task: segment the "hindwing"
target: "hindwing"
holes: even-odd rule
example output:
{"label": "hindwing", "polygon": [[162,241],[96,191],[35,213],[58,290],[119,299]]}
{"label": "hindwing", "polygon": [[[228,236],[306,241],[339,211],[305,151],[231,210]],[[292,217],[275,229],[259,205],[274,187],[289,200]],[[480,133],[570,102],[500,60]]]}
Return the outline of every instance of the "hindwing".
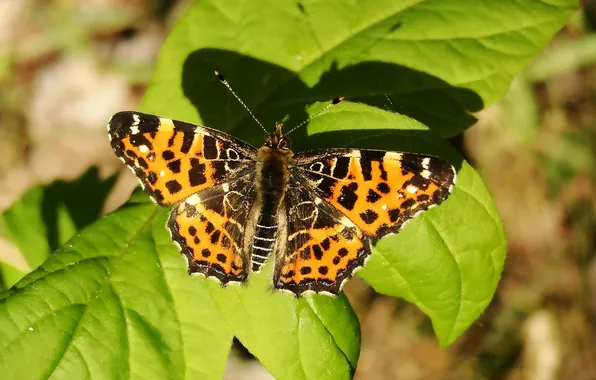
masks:
{"label": "hindwing", "polygon": [[209,277],[215,277],[223,284],[230,282],[245,282],[249,273],[251,264],[250,247],[252,243],[252,234],[245,231],[249,226],[255,224],[251,217],[257,191],[253,173],[227,183],[221,184],[205,189],[181,202],[171,212],[167,227],[170,231],[173,240],[177,243],[188,262],[188,269],[190,274],[199,274]]}
{"label": "hindwing", "polygon": [[276,266],[274,272],[274,288],[291,292],[298,296],[306,292],[326,293],[334,296],[340,292],[345,281],[351,277],[356,270],[363,266],[371,251],[370,242],[360,229],[338,210],[322,199],[305,184],[303,178],[292,176],[284,201],[284,209],[286,213],[286,230],[279,234],[285,241],[277,246],[281,248],[276,255]]}

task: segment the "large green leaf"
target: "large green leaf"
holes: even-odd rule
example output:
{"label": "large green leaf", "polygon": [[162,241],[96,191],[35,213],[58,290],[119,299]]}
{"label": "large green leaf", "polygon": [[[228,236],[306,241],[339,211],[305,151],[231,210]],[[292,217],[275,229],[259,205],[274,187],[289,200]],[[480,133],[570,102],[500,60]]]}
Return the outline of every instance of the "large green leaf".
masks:
{"label": "large green leaf", "polygon": [[[167,40],[159,57],[157,70],[144,102],[146,111],[208,125],[228,131],[239,129],[236,133],[246,138],[254,128],[248,116],[212,75],[213,69],[222,72],[253,111],[268,125],[289,114],[293,123],[303,121],[305,105],[317,100],[328,100],[341,95],[350,100],[391,108],[420,121],[442,136],[454,136],[476,121],[468,112],[480,110],[504,95],[513,77],[540,52],[544,45],[578,6],[578,0],[507,0],[497,1],[437,0],[313,1],[264,0],[256,1],[226,0],[196,1],[183,16]],[[260,144],[260,138],[250,140]]]}
{"label": "large green leaf", "polygon": [[[298,300],[287,295],[270,291],[271,264],[261,273],[252,277],[246,287],[221,289],[213,280],[187,276],[183,260],[164,229],[166,209],[157,210],[142,193],[128,205],[84,230],[15,287],[0,305],[0,371],[18,371],[18,378],[45,378],[50,372],[73,378],[88,373],[95,377],[113,378],[115,373],[124,373],[127,377],[146,376],[177,378],[218,378],[222,372],[233,334],[278,378],[349,378],[355,369],[359,351],[359,329],[357,320],[345,297],[310,296]],[[332,141],[337,144],[384,148],[390,145],[402,150],[428,152],[449,158],[459,169],[460,177],[453,194],[445,204],[422,215],[395,236],[382,239],[362,275],[380,292],[402,296],[419,304],[431,317],[441,342],[447,344],[457,337],[481,312],[493,293],[501,271],[505,250],[502,228],[489,194],[476,173],[467,167],[456,153],[421,124],[397,114],[358,104],[342,104],[312,122],[307,131],[317,136],[311,140],[313,146],[326,145]],[[42,340],[41,347],[29,353]],[[470,203],[470,198],[484,200]],[[378,125],[393,129],[377,129]]]}
{"label": "large green leaf", "polygon": [[445,143],[437,140],[427,127],[405,117],[362,105],[338,105],[322,116],[313,120],[309,126],[309,133],[317,135],[313,139],[313,146],[327,146],[334,143],[340,146],[366,147],[427,153],[447,158],[458,168],[457,182],[452,195],[440,206],[422,214],[407,224],[400,233],[380,240],[375,248],[375,252],[363,270],[359,274],[380,293],[402,297],[417,304],[430,318],[442,345],[451,344],[471,323],[476,320],[491,300],[499,280],[505,258],[506,244],[502,224],[493,200],[478,173]]}
{"label": "large green leaf", "polygon": [[7,289],[14,284],[30,271],[38,267],[48,256],[52,252],[62,245],[78,231],[96,220],[100,215],[105,201],[115,182],[116,177],[112,176],[104,180],[99,178],[98,168],[91,168],[78,179],[68,182],[59,180],[47,185],[36,187],[30,190],[17,202],[12,205],[0,215],[0,225],[3,235],[11,240],[18,248],[29,268],[18,268],[10,263],[0,263],[3,284]]}
{"label": "large green leaf", "polygon": [[[289,115],[290,127],[324,105],[306,106],[316,100],[327,100],[338,95],[390,109],[417,119],[431,128],[400,115],[353,103],[340,104],[291,135],[298,149],[349,146],[423,152],[447,158],[458,168],[458,182],[449,200],[412,221],[399,234],[381,239],[361,276],[379,292],[409,299],[429,315],[442,345],[452,342],[477,318],[491,298],[501,273],[505,250],[503,229],[493,201],[477,173],[439,137],[457,134],[475,121],[467,112],[480,109],[503,95],[512,77],[543,47],[577,4],[573,0],[477,2],[472,7],[464,0],[404,2],[376,0],[371,2],[313,1],[296,2],[259,0],[250,2],[196,1],[182,17],[163,48],[155,77],[144,100],[144,110],[173,118],[204,123],[231,132],[254,144],[262,144],[262,133],[211,72],[216,69],[224,73],[249,106],[268,125]],[[248,286],[221,288],[212,280],[187,276],[184,263],[164,229],[166,210],[158,210],[140,193],[126,206],[85,229],[5,295],[0,304],[0,373],[12,373],[16,379],[69,378],[221,378],[233,335],[237,337],[277,379],[348,378],[354,373],[360,345],[358,322],[345,297],[313,296],[297,299],[270,291],[271,264],[249,280]]]}
{"label": "large green leaf", "polygon": [[334,300],[322,295],[299,299],[271,292],[267,274],[255,276],[246,287],[221,289],[214,281],[187,275],[184,261],[165,230],[166,209],[157,211],[144,194],[139,194],[138,199],[86,229],[54,254],[39,268],[6,293],[0,307],[0,373],[12,373],[18,379],[43,379],[52,374],[60,378],[96,377],[101,378],[139,377],[144,378],[221,378],[233,334],[239,337],[276,377],[289,379],[310,378],[332,379],[349,378],[355,369],[360,346],[358,322],[344,295]]}
{"label": "large green leaf", "polygon": [[169,379],[220,378],[224,368],[232,334],[213,299],[212,290],[186,275],[184,265],[164,228],[166,216],[164,210],[157,211],[144,194],[135,200],[86,229],[54,254],[37,270],[29,275],[8,293],[0,306],[0,373],[12,374],[14,379],[78,378],[150,378]]}

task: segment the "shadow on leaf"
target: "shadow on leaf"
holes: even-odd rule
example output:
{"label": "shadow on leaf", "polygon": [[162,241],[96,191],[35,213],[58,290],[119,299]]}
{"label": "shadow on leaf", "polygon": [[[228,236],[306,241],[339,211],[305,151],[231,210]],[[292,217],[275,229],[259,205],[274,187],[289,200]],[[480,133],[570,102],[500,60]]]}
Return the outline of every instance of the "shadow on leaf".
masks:
{"label": "shadow on leaf", "polygon": [[80,230],[94,221],[100,216],[105,200],[117,178],[116,174],[104,180],[99,177],[98,168],[92,167],[76,180],[69,182],[60,180],[54,182],[44,189],[41,211],[43,220],[46,227],[46,236],[51,252],[60,247],[73,234],[60,231],[59,212],[61,208],[65,209],[72,222],[75,232]]}
{"label": "shadow on leaf", "polygon": [[[460,133],[477,121],[470,113],[484,108],[480,96],[471,90],[454,87],[434,76],[402,66],[380,62],[362,62],[339,69],[336,65],[322,75],[314,86],[308,86],[299,75],[280,66],[230,51],[215,49],[199,49],[188,56],[183,65],[182,87],[185,95],[198,111],[205,125],[233,133],[238,137],[259,146],[264,138],[248,114],[212,73],[216,70],[222,73],[237,93],[267,128],[271,128],[276,121],[284,121],[289,128],[307,119],[306,107],[317,101],[328,101],[341,95],[350,101],[363,103],[405,115],[429,126],[432,131],[443,137],[449,137]],[[302,128],[293,135],[293,140],[300,141],[306,138],[306,129]]]}

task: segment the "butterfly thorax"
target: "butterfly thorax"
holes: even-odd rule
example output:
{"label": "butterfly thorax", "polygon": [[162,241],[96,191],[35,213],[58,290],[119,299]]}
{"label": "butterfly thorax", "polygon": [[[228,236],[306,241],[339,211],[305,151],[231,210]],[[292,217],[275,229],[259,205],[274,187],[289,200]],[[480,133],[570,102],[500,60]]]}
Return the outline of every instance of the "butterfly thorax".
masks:
{"label": "butterfly thorax", "polygon": [[258,192],[259,208],[257,222],[254,235],[252,256],[253,262],[252,267],[253,271],[259,271],[274,248],[277,231],[277,217],[279,208],[286,192],[289,175],[289,167],[292,161],[293,153],[290,148],[290,143],[288,139],[283,137],[283,126],[278,123],[274,132],[268,136],[264,145],[257,151],[257,173],[256,177]]}
{"label": "butterfly thorax", "polygon": [[290,140],[283,137],[283,125],[277,122],[275,131],[268,136],[263,146],[258,150],[257,155],[258,168],[257,172],[259,183],[263,192],[274,193],[284,189],[286,184],[288,168],[291,163],[293,155],[290,146]]}

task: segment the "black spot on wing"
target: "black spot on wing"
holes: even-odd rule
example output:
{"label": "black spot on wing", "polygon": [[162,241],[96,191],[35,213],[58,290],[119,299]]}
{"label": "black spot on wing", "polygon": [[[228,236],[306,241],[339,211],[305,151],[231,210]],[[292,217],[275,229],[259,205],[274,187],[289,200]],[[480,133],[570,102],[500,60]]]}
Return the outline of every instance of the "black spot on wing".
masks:
{"label": "black spot on wing", "polygon": [[286,273],[281,275],[281,277],[288,279],[294,276],[295,275],[295,271],[293,270],[291,270]]}
{"label": "black spot on wing", "polygon": [[213,137],[206,135],[204,136],[203,137],[203,154],[205,158],[209,160],[218,159],[217,142]]}
{"label": "black spot on wing", "polygon": [[162,152],[162,158],[168,161],[174,158],[175,156],[174,152],[170,150],[166,150]]}
{"label": "black spot on wing", "polygon": [[189,182],[191,186],[198,186],[204,184],[207,180],[205,176],[205,164],[200,163],[199,159],[195,158],[191,158],[190,162],[191,168],[188,173],[189,177]]}
{"label": "black spot on wing", "polygon": [[336,163],[333,172],[333,176],[336,178],[340,179],[344,179],[348,174],[351,159],[348,157],[339,157],[337,158],[336,159]]}
{"label": "black spot on wing", "polygon": [[[381,162],[385,154],[385,151],[365,150],[360,150],[360,163],[363,177],[366,182],[372,179],[372,161]],[[382,168],[382,173],[384,170]]]}
{"label": "black spot on wing", "polygon": [[171,137],[169,138],[168,143],[168,147],[172,147],[174,145],[175,139],[178,133],[179,133],[175,128],[174,130]]}
{"label": "black spot on wing", "polygon": [[148,164],[144,158],[140,157],[137,160],[137,164],[138,162],[139,166],[145,169],[148,169]]}
{"label": "black spot on wing", "polygon": [[160,124],[160,118],[157,116],[148,114],[140,113],[135,113],[138,117],[139,121],[138,124],[139,132],[143,134],[149,134],[158,132]]}
{"label": "black spot on wing", "polygon": [[383,182],[382,182],[377,185],[377,190],[382,193],[385,194],[389,193],[390,191],[390,187],[387,183]]}
{"label": "black spot on wing", "polygon": [[401,208],[404,209],[408,209],[415,205],[416,204],[416,200],[412,198],[410,198],[406,200],[401,204]]}
{"label": "black spot on wing", "polygon": [[389,210],[389,217],[391,222],[393,223],[397,222],[398,219],[400,215],[400,210],[398,209],[391,209],[393,210]]}
{"label": "black spot on wing", "polygon": [[376,221],[378,217],[378,214],[374,211],[369,209],[362,213],[360,213],[360,218],[367,224],[371,224],[375,222],[373,221]]}
{"label": "black spot on wing", "polygon": [[425,202],[429,200],[431,198],[426,194],[422,194],[418,196],[416,200],[419,202]]}
{"label": "black spot on wing", "polygon": [[382,180],[386,181],[387,179],[387,173],[385,169],[384,168],[384,164],[382,160],[380,161],[379,162],[379,169],[381,173],[380,176]]}
{"label": "black spot on wing", "polygon": [[340,194],[337,199],[337,202],[342,206],[348,210],[352,210],[353,209],[358,198],[354,191],[347,186],[343,185],[341,189]]}
{"label": "black spot on wing", "polygon": [[151,150],[153,149],[153,145],[147,137],[143,134],[139,133],[140,134],[131,135],[130,138],[130,142],[132,145],[137,147],[142,145],[147,146],[148,149]]}
{"label": "black spot on wing", "polygon": [[220,230],[217,230],[211,235],[210,240],[212,244],[216,244],[220,241],[219,240],[221,234]]}
{"label": "black spot on wing", "polygon": [[180,173],[181,167],[181,161],[179,158],[178,160],[172,161],[167,164],[167,166],[172,173]]}
{"label": "black spot on wing", "polygon": [[318,244],[316,244],[312,246],[312,248],[314,255],[317,260],[321,260],[323,256],[323,252],[321,248]]}
{"label": "black spot on wing", "polygon": [[150,184],[153,185],[156,183],[158,178],[156,173],[152,171],[149,171],[148,176],[147,174],[147,179]]}
{"label": "black spot on wing", "polygon": [[193,132],[192,132],[187,131],[183,132],[183,137],[182,146],[180,147],[180,151],[185,154],[187,154],[190,150],[194,141],[195,135]]}
{"label": "black spot on wing", "polygon": [[226,177],[228,173],[228,171],[226,167],[226,163],[223,161],[212,161],[214,162],[210,162],[211,166],[214,170],[211,177],[213,181],[219,182],[223,181]]}
{"label": "black spot on wing", "polygon": [[334,179],[329,177],[323,177],[322,181],[319,183],[318,188],[322,193],[325,197],[330,197],[333,192],[332,190],[334,185],[338,182]]}
{"label": "black spot on wing", "polygon": [[370,188],[366,198],[366,199],[368,203],[374,203],[381,199],[381,195],[371,189]]}
{"label": "black spot on wing", "polygon": [[174,126],[174,132],[181,132],[183,135],[182,144],[179,150],[186,155],[190,150],[194,141],[196,135],[194,131],[195,127],[194,125],[179,121],[175,120],[171,120]]}
{"label": "black spot on wing", "polygon": [[367,160],[361,159],[360,163],[361,169],[361,173],[365,181],[370,181],[372,178],[372,166],[371,162]]}
{"label": "black spot on wing", "polygon": [[171,194],[175,194],[179,192],[182,188],[182,187],[178,181],[174,180],[169,180],[171,181],[166,182],[165,186]]}

